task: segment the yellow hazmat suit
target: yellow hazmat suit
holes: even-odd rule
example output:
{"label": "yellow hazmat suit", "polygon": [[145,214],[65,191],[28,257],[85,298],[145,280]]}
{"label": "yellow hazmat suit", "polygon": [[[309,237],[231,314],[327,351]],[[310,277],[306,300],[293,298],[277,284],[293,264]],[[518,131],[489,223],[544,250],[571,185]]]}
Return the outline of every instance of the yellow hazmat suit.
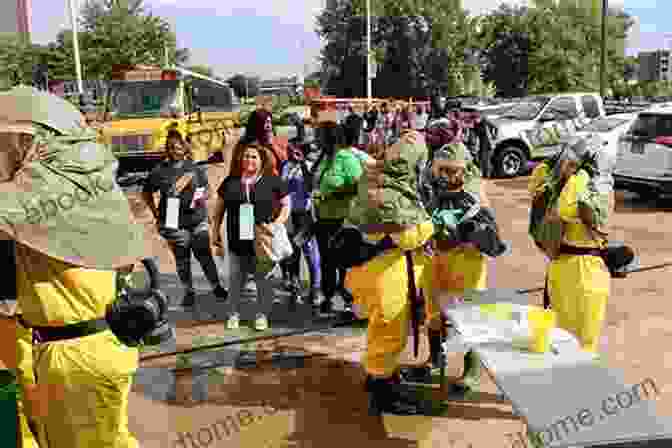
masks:
{"label": "yellow hazmat suit", "polygon": [[[118,162],[108,147],[96,143],[96,132],[83,126],[84,118],[73,105],[56,96],[27,87],[18,87],[0,94],[0,231],[0,238],[13,240],[16,244],[16,280],[18,305],[29,327],[58,327],[103,318],[107,307],[116,297],[116,270],[137,262],[143,255],[142,229],[135,221],[126,197],[114,180]],[[37,423],[40,448],[135,448],[139,445],[127,430],[127,403],[132,378],[138,364],[138,351],[125,346],[108,330],[82,337],[37,344],[32,347],[35,388],[24,387],[26,411]]]}
{"label": "yellow hazmat suit", "polygon": [[[33,347],[35,377],[39,386],[29,398],[31,409],[40,426],[40,448],[90,448],[138,448],[137,440],[129,434],[127,426],[127,407],[132,377],[138,366],[138,350],[123,346],[111,332],[106,331],[80,338],[40,344]],[[17,280],[18,300],[26,322],[31,326],[59,326],[104,317],[106,306],[116,297],[116,272],[74,267],[17,244]]]}
{"label": "yellow hazmat suit", "polygon": [[531,174],[530,179],[528,183],[528,190],[533,199],[538,193],[543,192],[544,186],[544,181],[546,176],[548,172],[548,165],[544,163],[539,163],[534,169]]}
{"label": "yellow hazmat suit", "polygon": [[[368,316],[367,349],[364,358],[364,365],[368,374],[378,377],[389,377],[395,374],[399,368],[399,357],[406,347],[409,332],[410,308],[408,301],[408,278],[404,251],[413,250],[413,257],[417,288],[424,290],[426,298],[431,292],[427,291],[431,286],[428,277],[431,260],[423,251],[422,247],[434,234],[434,225],[428,221],[391,236],[399,248],[391,250],[361,266],[350,268],[346,278],[346,287],[351,290],[357,306],[363,311],[364,317]],[[376,241],[383,239],[384,234],[368,234],[369,239]]]}
{"label": "yellow hazmat suit", "polygon": [[[25,396],[25,390],[30,390],[34,385],[35,381],[32,368],[32,332],[18,324],[15,317],[4,316],[0,314],[0,333],[3,347],[0,351],[0,366],[4,364],[8,368],[17,370],[19,386],[22,388],[21,398],[17,403],[18,407],[21,443],[21,448],[38,448],[37,442],[30,429],[26,415]],[[12,339],[16,340],[16,344],[13,348],[10,342]]]}
{"label": "yellow hazmat suit", "polygon": [[[610,292],[610,274],[601,257],[593,256],[560,255],[550,263],[548,272],[549,290],[552,306],[558,317],[558,326],[576,335],[584,350],[594,352],[598,349],[600,333],[605,316],[607,300]],[[558,200],[557,213],[565,225],[563,243],[571,246],[585,248],[599,248],[604,247],[605,241],[593,239],[588,229],[581,221],[578,216],[577,196],[586,190],[589,179],[585,172],[581,171],[570,177],[563,189]]]}

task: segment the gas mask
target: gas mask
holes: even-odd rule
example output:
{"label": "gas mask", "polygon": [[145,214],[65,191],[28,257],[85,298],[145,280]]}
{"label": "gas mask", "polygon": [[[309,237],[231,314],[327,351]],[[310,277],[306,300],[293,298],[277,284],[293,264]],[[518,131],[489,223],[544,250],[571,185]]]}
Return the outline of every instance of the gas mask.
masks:
{"label": "gas mask", "polygon": [[127,286],[121,280],[117,294],[117,300],[108,306],[105,318],[112,332],[121,342],[130,347],[135,347],[142,344],[151,346],[160,344],[175,338],[175,331],[167,319],[168,299],[159,288],[159,273],[155,260],[147,258],[141,261],[149,275],[149,286],[144,290],[133,289]]}

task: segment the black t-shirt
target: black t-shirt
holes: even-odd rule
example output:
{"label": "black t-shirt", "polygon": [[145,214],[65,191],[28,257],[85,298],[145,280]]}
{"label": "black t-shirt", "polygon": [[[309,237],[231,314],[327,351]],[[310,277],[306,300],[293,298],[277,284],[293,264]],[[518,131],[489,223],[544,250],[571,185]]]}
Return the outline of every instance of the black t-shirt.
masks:
{"label": "black t-shirt", "polygon": [[[161,226],[165,224],[167,209],[167,198],[172,197],[179,197],[180,201],[179,227],[187,229],[195,227],[208,219],[207,207],[201,206],[191,207],[194,194],[197,188],[204,188],[207,195],[208,185],[207,169],[203,166],[196,165],[195,162],[186,160],[180,165],[172,161],[164,161],[154,168],[144,186],[144,191],[153,193],[159,190],[160,194],[159,213]],[[192,182],[180,194],[176,196],[176,182],[182,175],[193,173]]]}
{"label": "black t-shirt", "polygon": [[[240,218],[240,206],[247,202],[245,191],[240,177],[228,176],[217,190],[218,196],[224,200],[227,226],[227,240],[229,249],[236,255],[254,255],[254,241],[240,240],[239,222]],[[273,211],[279,207],[279,201],[288,194],[287,183],[277,176],[264,176],[256,184],[251,186],[250,201],[253,205],[254,210],[255,224],[271,223],[273,219]]]}

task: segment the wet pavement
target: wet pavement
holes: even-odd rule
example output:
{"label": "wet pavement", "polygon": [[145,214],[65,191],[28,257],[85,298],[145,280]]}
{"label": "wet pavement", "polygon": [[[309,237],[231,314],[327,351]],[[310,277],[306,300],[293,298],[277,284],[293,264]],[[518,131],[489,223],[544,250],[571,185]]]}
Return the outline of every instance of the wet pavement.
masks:
{"label": "wet pavement", "polygon": [[[366,344],[364,328],[343,328],[225,347],[215,350],[143,361],[135,379],[129,407],[129,426],[144,448],[221,447],[364,447],[522,448],[518,434],[525,431],[524,421],[514,413],[509,403],[501,400],[491,379],[483,374],[481,392],[467,397],[450,396],[437,389],[416,391],[420,396],[432,395],[435,406],[428,415],[411,417],[370,417],[367,412],[367,396],[363,388],[364,375],[360,359]],[[672,346],[672,313],[666,293],[670,269],[633,274],[625,280],[613,280],[601,350],[608,365],[623,372],[627,383],[637,384],[644,378],[653,378],[661,392],[655,406],[660,415],[672,415],[672,354],[666,348]],[[504,239],[513,242],[511,255],[490,261],[489,288],[522,289],[543,286],[545,261],[527,237],[529,200],[526,193],[527,178],[489,181],[488,190]],[[671,201],[665,198],[649,203],[634,196],[618,193],[611,237],[631,244],[637,249],[643,267],[672,260],[672,240],[666,239]],[[197,265],[194,269],[200,293],[194,313],[172,308],[170,318],[177,327],[177,349],[258,336],[258,332],[244,327],[234,332],[223,328],[228,305],[215,303]],[[284,303],[274,305],[269,333],[278,334],[320,322],[307,305],[294,310]],[[159,257],[164,282],[174,305],[182,298],[170,253],[147,223],[148,252]],[[450,354],[447,372],[449,383],[462,373],[462,354]],[[669,441],[637,445],[617,445],[613,448],[672,446]],[[243,319],[252,318],[253,304],[243,304]],[[213,167],[213,183],[216,187],[224,175]],[[530,294],[530,303],[541,304],[541,294]],[[427,356],[426,340],[422,339],[420,360]],[[405,363],[416,363],[409,349],[404,355]],[[136,203],[134,207],[142,221],[148,217]],[[222,274],[226,272],[225,261],[218,260]],[[162,347],[163,352],[173,351],[175,347]]]}

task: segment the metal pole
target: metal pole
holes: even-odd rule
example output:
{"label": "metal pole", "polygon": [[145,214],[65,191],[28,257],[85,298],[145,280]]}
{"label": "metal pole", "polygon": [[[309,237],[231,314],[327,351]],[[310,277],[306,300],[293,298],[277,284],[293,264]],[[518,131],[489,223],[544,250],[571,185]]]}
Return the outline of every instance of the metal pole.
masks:
{"label": "metal pole", "polygon": [[606,27],[608,0],[602,0],[601,35],[601,54],[600,77],[600,94],[602,98],[604,98],[606,89],[606,40],[607,38]]}
{"label": "metal pole", "polygon": [[371,72],[371,0],[367,0],[366,6],[367,10],[367,35],[366,39],[367,43],[367,66],[366,73],[367,87],[366,85],[367,93],[367,98],[370,102],[372,98],[372,80],[370,70]]}
{"label": "metal pole", "polygon": [[76,10],[74,2],[77,0],[68,0],[69,7],[73,33],[73,46],[76,72],[78,92],[81,96],[84,93],[80,58],[78,40],[78,27]]}

